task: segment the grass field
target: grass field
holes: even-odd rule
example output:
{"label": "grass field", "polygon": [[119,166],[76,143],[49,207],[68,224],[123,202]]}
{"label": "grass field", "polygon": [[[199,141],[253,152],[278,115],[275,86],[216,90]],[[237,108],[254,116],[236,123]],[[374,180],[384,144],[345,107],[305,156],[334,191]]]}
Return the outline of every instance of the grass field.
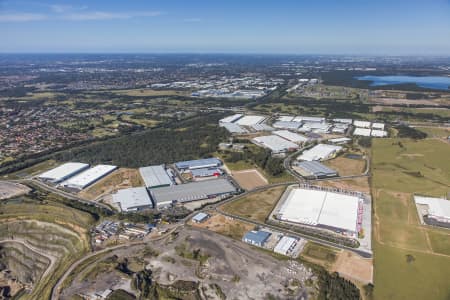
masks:
{"label": "grass field", "polygon": [[246,197],[227,203],[221,207],[224,211],[233,214],[245,217],[254,220],[261,222],[265,222],[266,217],[270,214],[280,197],[286,188],[285,186],[281,186],[277,187],[271,188],[270,189],[252,194]]}
{"label": "grass field", "polygon": [[329,269],[336,260],[338,256],[338,251],[329,247],[324,246],[313,242],[307,242],[302,252],[300,257],[306,260],[320,265],[328,269]]}
{"label": "grass field", "polygon": [[366,164],[365,160],[360,160],[347,158],[343,156],[340,156],[333,159],[324,162],[325,165],[337,171],[339,171],[338,172],[340,176],[359,175],[363,173],[365,168],[365,164]]}
{"label": "grass field", "polygon": [[416,141],[404,139],[374,139],[372,149],[372,193],[374,201],[374,227],[373,231],[374,265],[375,269],[374,278],[375,284],[374,299],[448,299],[450,295],[450,287],[448,279],[450,275],[450,252],[449,231],[422,226],[419,222],[413,198],[413,192],[433,196],[439,196],[446,195],[450,190],[450,161],[448,157],[450,145],[440,140],[430,139]]}

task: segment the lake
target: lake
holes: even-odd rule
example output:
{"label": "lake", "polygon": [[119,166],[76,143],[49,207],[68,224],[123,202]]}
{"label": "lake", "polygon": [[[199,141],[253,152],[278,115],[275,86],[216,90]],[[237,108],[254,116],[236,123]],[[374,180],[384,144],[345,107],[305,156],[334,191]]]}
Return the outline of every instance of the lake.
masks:
{"label": "lake", "polygon": [[432,89],[445,90],[450,90],[450,77],[438,76],[405,76],[401,75],[385,76],[367,75],[365,76],[357,76],[356,79],[361,80],[365,80],[372,81],[371,86],[395,85],[398,84],[413,83],[420,87]]}

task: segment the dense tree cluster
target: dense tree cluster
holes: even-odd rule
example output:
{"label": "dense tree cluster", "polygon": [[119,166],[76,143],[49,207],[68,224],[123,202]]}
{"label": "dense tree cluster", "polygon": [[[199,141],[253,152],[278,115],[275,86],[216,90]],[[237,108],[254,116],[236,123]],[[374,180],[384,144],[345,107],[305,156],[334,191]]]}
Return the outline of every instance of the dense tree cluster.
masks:
{"label": "dense tree cluster", "polygon": [[400,125],[395,128],[398,130],[397,136],[401,138],[408,138],[419,139],[423,139],[427,137],[427,135],[426,133],[416,129],[415,128],[404,125]]}
{"label": "dense tree cluster", "polygon": [[361,298],[360,291],[352,282],[341,277],[339,275],[337,272],[330,274],[325,271],[321,271],[319,275],[319,293],[318,300],[339,300],[343,299],[348,300],[360,300]]}
{"label": "dense tree cluster", "polygon": [[208,157],[215,151],[218,143],[224,140],[229,136],[226,130],[217,126],[218,119],[224,115],[221,114],[209,114],[171,124],[165,127],[129,135],[89,145],[57,154],[56,159],[64,161],[80,161],[90,163],[110,163],[116,165],[130,167],[137,167],[154,164],[171,163],[176,161]]}
{"label": "dense tree cluster", "polygon": [[283,161],[281,158],[272,157],[270,151],[260,148],[255,149],[246,149],[242,152],[232,152],[228,153],[224,161],[232,163],[244,160],[248,162],[252,162],[272,176],[276,176],[281,174],[284,172]]}

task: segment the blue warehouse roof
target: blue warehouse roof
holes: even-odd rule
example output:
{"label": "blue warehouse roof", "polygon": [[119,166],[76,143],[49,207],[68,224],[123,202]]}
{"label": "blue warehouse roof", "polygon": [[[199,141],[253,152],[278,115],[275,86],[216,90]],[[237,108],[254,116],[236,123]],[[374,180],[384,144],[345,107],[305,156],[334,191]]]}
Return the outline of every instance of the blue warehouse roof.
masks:
{"label": "blue warehouse roof", "polygon": [[248,240],[258,244],[262,244],[270,237],[271,233],[264,231],[250,231],[246,233],[243,238],[244,241]]}

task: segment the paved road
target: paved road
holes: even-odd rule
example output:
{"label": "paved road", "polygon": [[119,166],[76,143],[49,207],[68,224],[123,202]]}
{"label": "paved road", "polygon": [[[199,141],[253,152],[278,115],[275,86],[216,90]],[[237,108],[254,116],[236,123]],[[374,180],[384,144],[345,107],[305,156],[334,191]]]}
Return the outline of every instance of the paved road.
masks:
{"label": "paved road", "polygon": [[18,180],[24,183],[31,183],[36,185],[45,190],[61,196],[72,200],[76,200],[86,204],[92,205],[105,209],[110,212],[114,212],[110,207],[102,203],[95,201],[88,200],[77,196],[71,193],[66,192],[56,188],[48,185],[38,180],[34,179],[24,179],[22,180]]}

